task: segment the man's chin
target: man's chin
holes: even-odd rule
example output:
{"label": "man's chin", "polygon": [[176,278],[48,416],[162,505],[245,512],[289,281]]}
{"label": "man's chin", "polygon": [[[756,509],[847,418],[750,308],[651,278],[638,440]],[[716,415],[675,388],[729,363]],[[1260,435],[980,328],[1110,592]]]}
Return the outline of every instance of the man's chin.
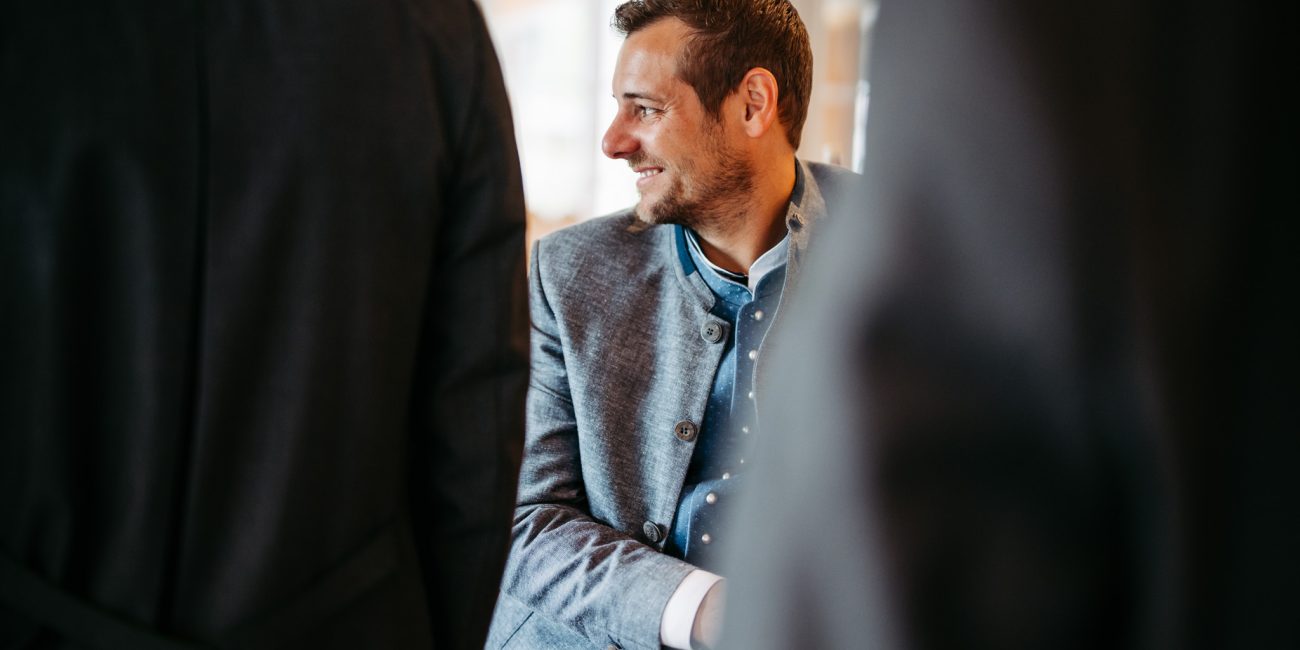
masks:
{"label": "man's chin", "polygon": [[634,213],[638,220],[648,225],[659,225],[665,223],[659,217],[657,213],[643,201],[638,203],[634,208]]}
{"label": "man's chin", "polygon": [[686,223],[681,216],[680,211],[669,208],[658,202],[649,202],[642,198],[634,208],[634,213],[640,222],[650,225],[669,225]]}

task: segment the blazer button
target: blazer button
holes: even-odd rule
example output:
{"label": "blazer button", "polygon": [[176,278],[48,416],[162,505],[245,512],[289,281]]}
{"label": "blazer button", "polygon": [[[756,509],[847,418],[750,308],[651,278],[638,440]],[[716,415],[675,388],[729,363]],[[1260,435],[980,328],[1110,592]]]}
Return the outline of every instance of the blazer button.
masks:
{"label": "blazer button", "polygon": [[701,328],[700,333],[703,339],[711,343],[718,343],[722,342],[726,335],[725,326],[718,322],[710,320],[704,323]]}
{"label": "blazer button", "polygon": [[679,422],[674,425],[674,434],[681,440],[687,442],[693,441],[697,437],[698,431],[697,425],[690,421],[685,420]]}
{"label": "blazer button", "polygon": [[647,520],[643,525],[643,532],[648,541],[655,543],[659,542],[663,537],[663,532],[661,527],[657,524]]}

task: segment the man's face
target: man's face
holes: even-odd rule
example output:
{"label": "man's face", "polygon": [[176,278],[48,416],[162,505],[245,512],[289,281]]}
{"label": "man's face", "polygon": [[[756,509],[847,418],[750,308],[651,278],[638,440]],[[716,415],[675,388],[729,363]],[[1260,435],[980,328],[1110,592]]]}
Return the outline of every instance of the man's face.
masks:
{"label": "man's face", "polygon": [[753,186],[753,167],[743,150],[743,135],[736,124],[728,124],[727,110],[738,96],[734,95],[724,103],[721,122],[706,112],[693,88],[676,76],[676,61],[690,31],[685,24],[674,18],[660,20],[630,35],[622,46],[613,77],[613,92],[619,108],[601,143],[604,153],[611,158],[625,160],[638,175],[636,183],[641,199],[635,211],[640,219],[649,223],[679,223],[696,229],[703,224],[738,215]]}

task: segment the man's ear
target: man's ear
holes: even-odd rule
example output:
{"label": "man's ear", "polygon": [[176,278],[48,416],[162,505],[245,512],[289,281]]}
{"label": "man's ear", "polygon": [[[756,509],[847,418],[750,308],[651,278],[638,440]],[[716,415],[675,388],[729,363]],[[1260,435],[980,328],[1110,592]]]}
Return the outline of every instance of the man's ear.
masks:
{"label": "man's ear", "polygon": [[745,107],[744,126],[746,134],[755,138],[764,135],[778,120],[778,112],[779,88],[774,75],[767,69],[760,67],[754,67],[747,72],[741,82],[739,89]]}

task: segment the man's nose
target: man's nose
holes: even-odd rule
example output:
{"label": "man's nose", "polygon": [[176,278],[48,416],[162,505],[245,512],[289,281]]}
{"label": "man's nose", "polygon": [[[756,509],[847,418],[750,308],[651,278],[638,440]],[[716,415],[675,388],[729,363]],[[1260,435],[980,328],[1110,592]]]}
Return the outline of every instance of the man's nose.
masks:
{"label": "man's nose", "polygon": [[628,130],[624,116],[620,114],[615,116],[602,139],[602,152],[611,159],[621,159],[626,158],[636,152],[639,148],[639,142]]}

